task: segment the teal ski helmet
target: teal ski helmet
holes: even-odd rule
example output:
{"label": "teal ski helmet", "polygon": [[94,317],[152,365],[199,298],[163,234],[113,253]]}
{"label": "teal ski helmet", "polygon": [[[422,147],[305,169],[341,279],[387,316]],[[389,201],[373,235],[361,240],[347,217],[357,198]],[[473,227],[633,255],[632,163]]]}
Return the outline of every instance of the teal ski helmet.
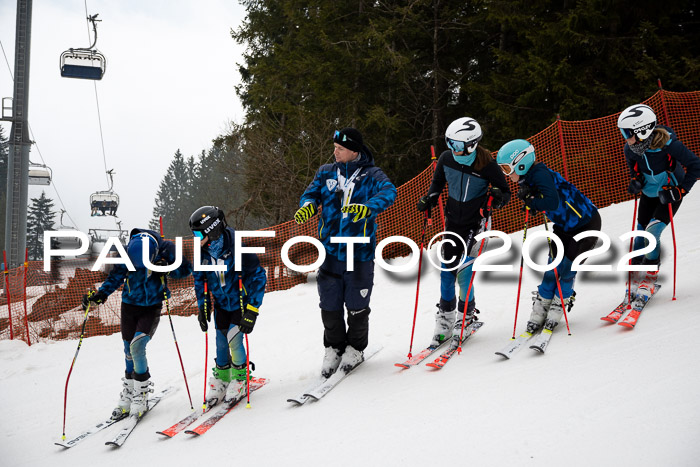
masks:
{"label": "teal ski helmet", "polygon": [[516,139],[507,143],[500,148],[497,154],[497,162],[505,174],[509,175],[514,172],[521,177],[526,174],[534,163],[536,159],[534,146],[526,140],[522,139]]}

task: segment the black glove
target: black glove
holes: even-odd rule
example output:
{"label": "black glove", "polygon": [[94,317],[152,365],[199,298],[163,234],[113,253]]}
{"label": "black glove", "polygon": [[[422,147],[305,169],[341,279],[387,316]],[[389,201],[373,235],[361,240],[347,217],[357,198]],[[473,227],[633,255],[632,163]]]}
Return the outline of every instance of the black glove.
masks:
{"label": "black glove", "polygon": [[419,212],[423,212],[436,206],[438,202],[439,198],[439,193],[431,193],[427,195],[420,198],[418,202],[416,207]]}
{"label": "black glove", "polygon": [[663,204],[669,204],[675,202],[680,201],[682,197],[686,192],[683,188],[675,186],[664,186],[663,189],[658,192],[659,202]]}
{"label": "black glove", "polygon": [[490,196],[493,197],[491,207],[494,211],[502,208],[510,201],[511,195],[510,193],[503,193],[501,189],[497,187],[491,187],[490,192]]}
{"label": "black glove", "polygon": [[208,294],[205,295],[203,305],[200,307],[198,315],[198,321],[203,332],[207,332],[208,328],[208,321],[211,321],[211,317],[213,312],[212,302]]}
{"label": "black glove", "polygon": [[630,182],[628,188],[628,193],[635,195],[642,191],[644,183],[644,179],[641,174],[637,174]]}
{"label": "black glove", "polygon": [[[170,274],[169,270],[168,272],[151,271],[151,275],[158,279],[159,279]],[[154,266],[168,266],[169,264],[165,258],[159,258],[154,264]]]}
{"label": "black glove", "polygon": [[255,324],[258,314],[258,310],[251,305],[246,305],[245,313],[243,313],[241,321],[239,327],[240,331],[246,334],[251,333]]}
{"label": "black glove", "polygon": [[108,297],[108,295],[102,292],[98,291],[91,291],[82,297],[82,310],[86,311],[91,302],[97,304],[101,304],[105,302]]}
{"label": "black glove", "polygon": [[518,198],[522,200],[526,208],[536,211],[533,206],[533,201],[537,193],[537,190],[533,189],[528,185],[524,184],[521,184],[517,193]]}

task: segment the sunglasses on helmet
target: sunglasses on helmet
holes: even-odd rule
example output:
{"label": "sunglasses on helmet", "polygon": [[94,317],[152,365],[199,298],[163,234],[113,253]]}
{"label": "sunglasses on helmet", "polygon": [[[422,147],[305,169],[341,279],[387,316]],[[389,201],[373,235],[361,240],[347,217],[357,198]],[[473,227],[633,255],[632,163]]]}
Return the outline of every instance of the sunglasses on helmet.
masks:
{"label": "sunglasses on helmet", "polygon": [[335,130],[334,134],[333,135],[333,141],[336,142],[353,141],[354,143],[354,140],[349,137],[345,134],[341,134],[340,130]]}

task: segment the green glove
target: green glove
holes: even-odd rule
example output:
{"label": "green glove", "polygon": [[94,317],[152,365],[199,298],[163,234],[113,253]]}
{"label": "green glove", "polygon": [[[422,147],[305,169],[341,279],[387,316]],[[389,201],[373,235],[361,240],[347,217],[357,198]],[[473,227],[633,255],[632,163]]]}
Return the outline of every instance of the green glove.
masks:
{"label": "green glove", "polygon": [[298,210],[295,212],[294,218],[297,224],[302,224],[309,220],[313,216],[317,213],[316,207],[313,202],[308,202]]}
{"label": "green glove", "polygon": [[366,205],[353,203],[342,207],[340,211],[344,213],[355,214],[352,222],[357,222],[370,216],[372,211]]}

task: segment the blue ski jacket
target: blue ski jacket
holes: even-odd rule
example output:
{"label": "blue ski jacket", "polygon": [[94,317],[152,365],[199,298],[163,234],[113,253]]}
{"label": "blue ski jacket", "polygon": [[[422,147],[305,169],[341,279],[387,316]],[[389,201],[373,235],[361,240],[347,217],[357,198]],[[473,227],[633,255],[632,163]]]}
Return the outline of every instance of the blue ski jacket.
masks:
{"label": "blue ski jacket", "polygon": [[[330,243],[331,237],[370,237],[370,243],[354,245],[354,261],[366,261],[373,260],[376,246],[377,216],[392,205],[397,195],[397,190],[382,170],[374,165],[373,155],[367,147],[363,146],[359,159],[346,163],[335,163],[322,165],[301,197],[300,207],[309,202],[321,209],[318,232],[327,253],[342,261],[346,261],[346,244]],[[363,204],[371,210],[370,216],[355,223],[352,222],[352,214],[341,213],[341,207],[351,203]]]}
{"label": "blue ski jacket", "polygon": [[201,257],[202,265],[226,265],[226,271],[193,271],[195,289],[198,305],[201,309],[204,299],[204,283],[208,283],[208,290],[214,298],[217,308],[229,311],[240,310],[239,273],[242,277],[243,293],[243,306],[249,305],[257,311],[261,305],[265,291],[267,279],[266,271],[261,265],[257,255],[253,253],[245,253],[241,255],[242,266],[240,273],[235,271],[234,229],[229,226],[223,232],[224,244],[223,251],[220,258],[215,258],[210,255],[206,248],[202,248]]}
{"label": "blue ski jacket", "polygon": [[688,193],[700,176],[700,159],[680,141],[674,131],[669,127],[658,125],[657,128],[665,129],[671,136],[664,147],[657,149],[650,149],[640,156],[632,151],[625,142],[624,151],[625,159],[630,171],[630,175],[633,179],[639,172],[644,178],[642,193],[649,197],[657,197],[663,186],[680,186]]}
{"label": "blue ski jacket", "polygon": [[[164,291],[170,298],[170,292],[158,276],[153,275],[151,271],[144,267],[138,267],[132,272],[123,264],[116,264],[98,291],[110,295],[123,284],[122,301],[128,304],[145,307],[160,304],[164,298]],[[135,228],[130,233],[130,239],[126,249],[128,250],[131,242],[142,242],[141,234],[145,234],[153,238],[157,244],[156,254],[150,262],[154,264],[163,258],[169,264],[173,264],[175,260],[175,246],[172,242],[162,239],[155,231]],[[169,273],[168,278],[179,279],[189,276],[192,271],[192,265],[183,255],[181,266]]]}
{"label": "blue ski jacket", "polygon": [[560,227],[565,232],[572,231],[589,223],[598,208],[582,193],[571,183],[566,180],[557,172],[549,169],[542,161],[534,164],[526,174],[520,179],[519,184],[526,184],[539,194],[532,199],[532,208],[538,211],[545,211],[549,219]]}

